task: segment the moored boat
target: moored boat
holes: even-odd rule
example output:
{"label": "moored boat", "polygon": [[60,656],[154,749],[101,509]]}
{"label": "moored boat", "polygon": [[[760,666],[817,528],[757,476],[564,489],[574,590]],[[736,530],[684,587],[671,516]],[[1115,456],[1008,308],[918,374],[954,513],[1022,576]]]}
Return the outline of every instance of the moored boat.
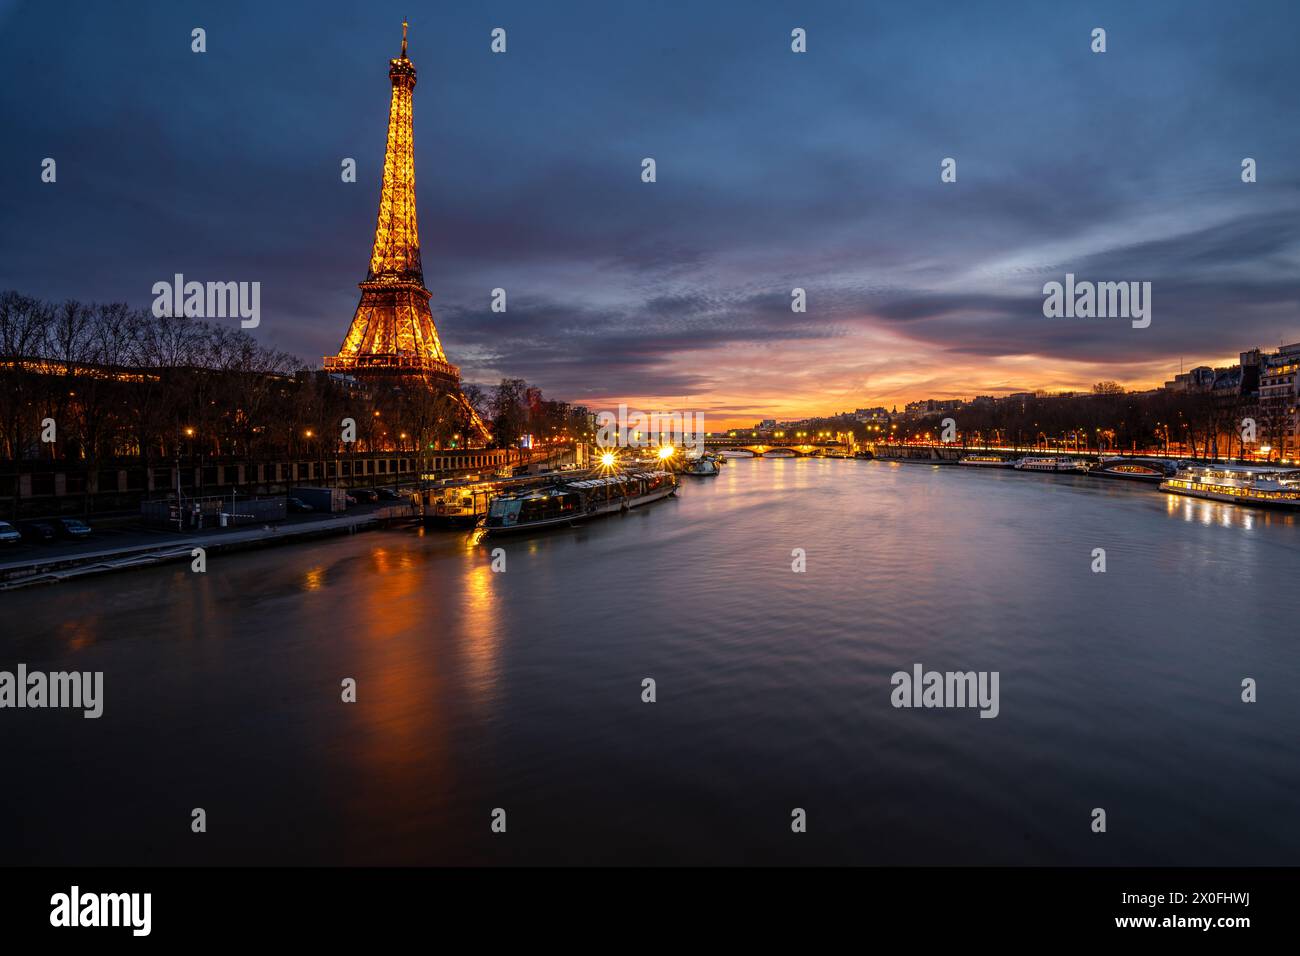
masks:
{"label": "moored boat", "polygon": [[1016,464],[1015,460],[995,455],[979,454],[971,454],[962,457],[958,463],[962,465],[977,467],[1012,468]]}
{"label": "moored boat", "polygon": [[1164,481],[1159,486],[1161,491],[1197,498],[1257,506],[1300,510],[1300,469],[1271,466],[1229,465],[1192,465],[1178,470],[1175,476]]}
{"label": "moored boat", "polygon": [[486,513],[488,503],[493,495],[500,493],[500,482],[488,480],[467,480],[444,484],[430,489],[422,493],[424,523],[432,527],[453,529],[474,527]]}
{"label": "moored boat", "polygon": [[500,495],[552,484],[568,476],[551,473],[507,477],[483,477],[445,480],[423,490],[419,493],[424,523],[430,527],[444,529],[462,529],[475,527],[486,515],[490,501]]}
{"label": "moored boat", "polygon": [[1088,476],[1158,483],[1175,476],[1177,468],[1174,463],[1160,459],[1152,459],[1114,457],[1103,459],[1087,471]]}
{"label": "moored boat", "polygon": [[720,471],[720,465],[713,457],[707,455],[697,458],[689,459],[685,461],[681,469],[681,474],[703,477],[716,477]]}
{"label": "moored boat", "polygon": [[486,534],[490,536],[572,524],[602,515],[629,510],[673,495],[678,487],[675,475],[666,471],[642,471],[568,480],[518,493],[502,495],[491,500],[484,526]]}
{"label": "moored boat", "polygon": [[1084,463],[1078,460],[1053,457],[1025,457],[1014,463],[1014,469],[1024,471],[1053,472],[1078,472],[1084,470]]}

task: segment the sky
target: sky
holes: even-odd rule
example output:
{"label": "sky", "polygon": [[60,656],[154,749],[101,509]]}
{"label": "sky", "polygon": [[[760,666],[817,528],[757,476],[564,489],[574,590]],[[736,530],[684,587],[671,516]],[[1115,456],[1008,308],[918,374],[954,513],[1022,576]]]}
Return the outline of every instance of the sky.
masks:
{"label": "sky", "polygon": [[[1196,364],[1226,364],[1244,349],[1300,340],[1300,5],[1293,2],[762,2],[578,2],[30,3],[0,0],[0,286],[40,297],[152,304],[152,284],[182,272],[187,279],[261,282],[262,324],[251,334],[315,367],[338,347],[356,306],[373,239],[390,91],[388,60],[399,52],[402,17],[410,19],[418,209],[424,271],[444,348],[470,383],[523,377],[552,396],[591,406],[702,411],[720,427],[935,398],[1086,388],[1103,379],[1149,388]],[[1152,282],[1152,324],[1139,330],[1124,318],[1044,318],[1044,282],[1078,280]],[[57,159],[57,183],[40,182],[42,158]],[[507,312],[490,311],[491,289],[507,289]],[[207,53],[191,53],[192,28],[206,30]],[[506,29],[507,53],[490,52],[494,27]],[[1242,158],[1257,161],[1257,183],[1241,182]],[[807,31],[807,53],[791,52],[793,28]],[[807,312],[791,312],[793,288],[806,289]],[[1106,29],[1106,53],[1091,52],[1093,28]],[[643,158],[655,158],[657,182],[641,182]],[[957,182],[941,182],[943,159],[956,159]],[[357,182],[343,183],[339,164],[356,159]]]}

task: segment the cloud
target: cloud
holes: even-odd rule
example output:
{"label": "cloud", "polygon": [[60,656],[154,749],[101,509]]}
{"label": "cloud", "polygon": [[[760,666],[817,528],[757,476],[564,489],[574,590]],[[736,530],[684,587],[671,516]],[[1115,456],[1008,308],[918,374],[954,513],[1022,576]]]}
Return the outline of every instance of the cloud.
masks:
{"label": "cloud", "polygon": [[[471,378],[526,377],[557,397],[687,396],[726,415],[749,416],[1032,385],[1052,388],[1109,377],[1147,385],[1178,360],[1214,361],[1255,345],[1300,338],[1300,190],[1292,159],[1300,153],[1300,127],[1290,122],[1300,67],[1292,51],[1300,9],[1278,1],[1250,15],[1219,4],[1157,3],[1106,7],[1111,52],[1089,54],[1086,28],[1055,8],[1032,2],[964,7],[817,5],[800,14],[811,41],[806,57],[788,52],[789,13],[776,3],[538,6],[519,2],[500,8],[513,24],[510,56],[486,55],[480,15],[466,8],[412,24],[418,202],[425,275],[446,349]],[[95,8],[70,27],[38,4],[10,9],[0,43],[0,97],[9,148],[0,155],[0,285],[52,298],[122,299],[146,306],[151,283],[172,273],[263,282],[263,340],[312,362],[337,348],[356,304],[375,220],[395,25],[339,0],[305,21],[288,10],[224,7],[206,12],[212,54],[189,53],[187,15],[160,4],[129,18]],[[1047,320],[1041,315],[1042,283],[1070,271],[1083,278],[1153,282],[1154,324],[1136,331],[1120,320]],[[40,184],[34,163],[47,154],[60,158],[58,186]],[[1259,160],[1260,182],[1239,182],[1241,156]],[[340,182],[340,158],[357,159],[358,182]],[[642,157],[657,159],[658,183],[640,182]],[[790,289],[807,290],[808,313],[790,312]],[[940,183],[939,162],[956,158],[958,182]],[[487,308],[495,287],[508,289],[508,313]],[[61,36],[55,49],[32,47],[31,36]]]}

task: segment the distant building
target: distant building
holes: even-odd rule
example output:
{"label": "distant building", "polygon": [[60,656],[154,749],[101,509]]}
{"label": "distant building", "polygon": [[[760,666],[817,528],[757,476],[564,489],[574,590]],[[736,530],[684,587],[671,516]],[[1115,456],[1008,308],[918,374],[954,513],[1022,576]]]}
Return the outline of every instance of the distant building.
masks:
{"label": "distant building", "polygon": [[961,399],[947,400],[939,400],[929,399],[915,402],[907,403],[905,407],[905,415],[913,417],[920,417],[933,414],[952,413],[960,410],[964,403]]}
{"label": "distant building", "polygon": [[1257,419],[1257,447],[1262,451],[1266,446],[1273,457],[1293,457],[1300,448],[1300,365],[1300,343],[1280,347],[1277,352],[1267,353],[1257,348],[1239,353],[1239,364],[1223,367],[1198,366],[1163,383],[1163,391],[1181,394],[1199,394],[1211,396],[1217,402],[1232,406],[1236,414]]}
{"label": "distant building", "polygon": [[582,405],[575,405],[572,409],[572,420],[575,426],[582,432],[589,432],[593,434],[597,431],[597,415],[590,411],[589,407]]}
{"label": "distant building", "polygon": [[1278,352],[1265,356],[1261,364],[1258,400],[1262,443],[1269,445],[1277,457],[1293,457],[1298,447],[1297,442],[1300,434],[1300,343],[1281,347]]}
{"label": "distant building", "polygon": [[1262,351],[1257,348],[1241,353],[1239,366],[1241,373],[1240,389],[1242,394],[1250,395],[1255,393],[1259,390],[1263,359]]}
{"label": "distant building", "polygon": [[1184,373],[1180,373],[1171,380],[1165,383],[1165,388],[1170,391],[1183,393],[1196,392],[1207,392],[1212,390],[1216,373],[1214,369],[1208,366],[1198,366]]}

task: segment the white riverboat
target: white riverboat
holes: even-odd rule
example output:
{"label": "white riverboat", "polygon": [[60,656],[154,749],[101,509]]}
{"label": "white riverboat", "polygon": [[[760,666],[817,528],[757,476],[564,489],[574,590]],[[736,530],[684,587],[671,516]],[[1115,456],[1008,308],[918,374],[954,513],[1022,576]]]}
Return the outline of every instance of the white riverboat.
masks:
{"label": "white riverboat", "polygon": [[1170,493],[1205,499],[1257,506],[1300,510],[1300,469],[1271,466],[1229,465],[1193,465],[1180,469],[1175,476],[1161,483],[1160,490]]}
{"label": "white riverboat", "polygon": [[1014,469],[1024,471],[1051,472],[1080,472],[1085,470],[1085,464],[1078,460],[1054,457],[1024,457],[1014,464]]}
{"label": "white riverboat", "polygon": [[1015,461],[1001,456],[988,454],[969,454],[962,457],[958,463],[962,465],[976,467],[1011,468],[1015,466]]}
{"label": "white riverboat", "polygon": [[682,474],[704,477],[716,477],[720,471],[720,464],[711,456],[705,455],[700,457],[686,460],[681,469]]}

